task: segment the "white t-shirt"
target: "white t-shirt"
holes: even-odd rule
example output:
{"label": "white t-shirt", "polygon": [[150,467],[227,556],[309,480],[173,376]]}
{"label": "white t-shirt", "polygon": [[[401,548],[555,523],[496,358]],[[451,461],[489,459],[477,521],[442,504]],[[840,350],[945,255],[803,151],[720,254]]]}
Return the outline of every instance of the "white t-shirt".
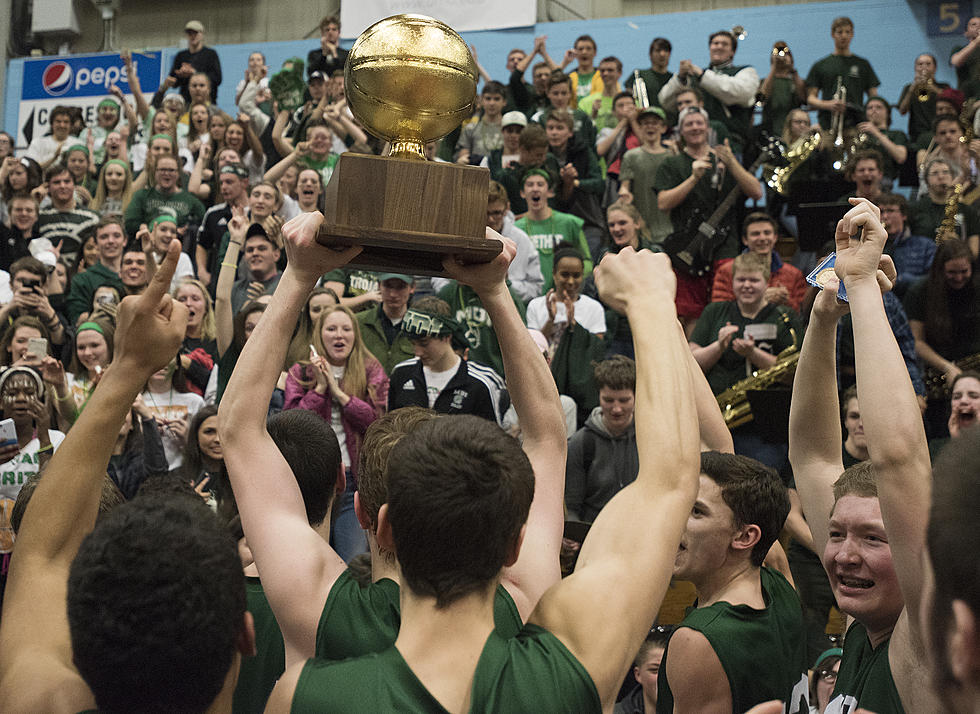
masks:
{"label": "white t-shirt", "polygon": [[[184,440],[175,435],[173,431],[165,426],[167,422],[185,419],[189,423],[197,412],[204,406],[204,400],[199,395],[189,392],[184,393],[173,390],[160,393],[155,393],[147,390],[142,393],[143,401],[152,413],[161,429],[161,436],[169,469],[173,470],[182,464],[183,450],[185,444]],[[195,436],[188,433],[186,438],[191,439]]]}
{"label": "white t-shirt", "polygon": [[423,375],[425,380],[428,398],[429,408],[434,408],[436,400],[440,394],[458,370],[461,360],[457,356],[454,363],[449,369],[440,372],[436,372],[427,367],[423,366]]}
{"label": "white t-shirt", "polygon": [[[24,483],[32,476],[38,473],[38,450],[40,446],[39,440],[35,437],[12,459],[0,465],[0,553],[6,553],[12,550],[14,539],[10,518],[15,501]],[[53,449],[57,450],[66,436],[63,432],[48,429],[48,433]]]}
{"label": "white t-shirt", "polygon": [[[587,296],[580,295],[575,303],[575,322],[594,334],[604,334],[606,330],[605,314],[604,309],[599,302]],[[547,296],[539,296],[528,303],[526,312],[528,328],[540,330],[548,320]],[[556,306],[556,312],[554,321],[555,325],[564,325],[568,322],[564,303],[559,301]]]}

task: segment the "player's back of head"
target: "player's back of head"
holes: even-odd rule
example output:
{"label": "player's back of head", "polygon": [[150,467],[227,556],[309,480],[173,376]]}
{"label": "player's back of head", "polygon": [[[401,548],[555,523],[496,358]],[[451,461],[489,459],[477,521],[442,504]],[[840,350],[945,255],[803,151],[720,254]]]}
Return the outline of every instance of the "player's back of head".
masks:
{"label": "player's back of head", "polygon": [[342,463],[342,458],[338,440],[330,424],[314,413],[303,409],[291,409],[280,412],[269,419],[267,425],[268,432],[288,464],[300,488],[306,508],[309,524],[315,527],[323,522],[331,508],[336,491],[337,475]]}
{"label": "player's back of head", "polygon": [[67,609],[75,664],[103,712],[206,711],[220,691],[233,661],[244,626],[245,604],[244,578],[235,543],[198,496],[144,496],[118,507],[100,521],[83,542],[71,567],[68,584]]}
{"label": "player's back of head", "polygon": [[788,492],[775,470],[751,458],[738,455],[710,451],[701,453],[701,473],[709,477],[721,488],[722,498],[733,512],[736,528],[755,523],[761,530],[760,539],[752,549],[750,558],[753,565],[760,567],[772,545],[778,537],[790,509]]}
{"label": "player's back of head", "polygon": [[423,424],[400,440],[390,454],[388,482],[388,511],[395,548],[406,584],[418,595],[435,597],[439,607],[446,607],[460,598],[488,587],[516,550],[522,528],[526,521],[534,492],[534,473],[520,445],[492,422],[470,415],[439,418]]}

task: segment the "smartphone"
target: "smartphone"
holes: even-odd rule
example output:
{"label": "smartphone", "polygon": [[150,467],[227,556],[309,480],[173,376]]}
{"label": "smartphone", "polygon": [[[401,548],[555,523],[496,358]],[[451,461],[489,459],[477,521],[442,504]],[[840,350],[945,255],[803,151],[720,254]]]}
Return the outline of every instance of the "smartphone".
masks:
{"label": "smartphone", "polygon": [[28,340],[27,354],[37,357],[40,360],[47,356],[48,352],[48,342],[46,338],[33,337]]}
{"label": "smartphone", "polygon": [[22,286],[27,289],[36,294],[40,294],[41,290],[40,289],[41,281],[38,279],[23,279],[21,282]]}
{"label": "smartphone", "polygon": [[16,429],[13,420],[8,418],[0,421],[0,446],[6,447],[16,445],[18,444]]}
{"label": "smartphone", "polygon": [[311,360],[315,359],[319,356],[318,355],[317,351],[312,343],[308,346],[310,347]]}

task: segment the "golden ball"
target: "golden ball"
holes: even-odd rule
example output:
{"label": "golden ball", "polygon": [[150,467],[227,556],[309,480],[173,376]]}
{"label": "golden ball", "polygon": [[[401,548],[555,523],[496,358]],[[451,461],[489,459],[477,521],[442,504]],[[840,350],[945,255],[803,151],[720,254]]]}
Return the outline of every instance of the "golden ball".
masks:
{"label": "golden ball", "polygon": [[478,70],[469,49],[460,36],[445,23],[423,15],[401,14],[377,22],[361,34],[350,51],[345,68],[345,83],[348,105],[356,119],[372,134],[389,141],[426,142],[438,139],[450,133],[472,114],[475,105]]}

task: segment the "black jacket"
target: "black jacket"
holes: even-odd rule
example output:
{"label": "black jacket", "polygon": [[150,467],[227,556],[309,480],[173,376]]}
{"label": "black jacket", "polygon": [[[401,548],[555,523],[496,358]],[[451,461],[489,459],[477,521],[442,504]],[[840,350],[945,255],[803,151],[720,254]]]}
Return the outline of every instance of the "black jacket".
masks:
{"label": "black jacket", "polygon": [[[503,379],[488,367],[471,361],[461,360],[457,371],[437,398],[433,407],[436,412],[447,414],[472,414],[498,423],[509,406],[509,398],[506,393]],[[390,386],[388,396],[388,411],[407,406],[429,407],[428,395],[422,365],[418,357],[400,363],[394,367],[390,376]]]}

